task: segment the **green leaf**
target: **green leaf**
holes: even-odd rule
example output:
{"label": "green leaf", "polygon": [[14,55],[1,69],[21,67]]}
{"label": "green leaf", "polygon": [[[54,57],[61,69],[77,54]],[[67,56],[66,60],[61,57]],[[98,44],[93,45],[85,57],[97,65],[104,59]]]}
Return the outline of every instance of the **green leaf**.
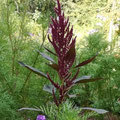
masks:
{"label": "green leaf", "polygon": [[32,67],[27,65],[27,64],[22,63],[24,62],[18,61],[19,64],[33,72],[38,75],[48,79],[47,75],[40,71],[35,68]]}
{"label": "green leaf", "polygon": [[107,111],[103,109],[99,109],[87,107],[81,107],[81,109],[87,110],[91,110],[96,112],[100,114],[104,114],[108,112],[109,111]]}
{"label": "green leaf", "polygon": [[92,82],[104,79],[102,78],[97,78],[91,79],[90,80],[91,76],[83,76],[79,78],[74,80],[73,82],[76,84],[79,83],[85,83]]}

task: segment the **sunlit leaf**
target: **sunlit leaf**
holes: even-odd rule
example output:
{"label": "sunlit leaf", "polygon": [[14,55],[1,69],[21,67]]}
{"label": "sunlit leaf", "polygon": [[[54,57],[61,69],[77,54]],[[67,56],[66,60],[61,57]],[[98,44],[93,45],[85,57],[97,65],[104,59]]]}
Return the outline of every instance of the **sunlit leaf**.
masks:
{"label": "sunlit leaf", "polygon": [[32,67],[27,65],[27,64],[22,63],[24,62],[18,61],[19,64],[28,69],[36,74],[46,78],[48,79],[47,75],[40,71],[35,68]]}
{"label": "sunlit leaf", "polygon": [[109,111],[107,111],[103,109],[99,109],[87,107],[81,107],[81,109],[87,110],[91,110],[96,112],[100,114],[104,114],[108,112]]}
{"label": "sunlit leaf", "polygon": [[40,109],[32,108],[21,108],[17,110],[20,111],[27,110],[34,111],[42,111]]}

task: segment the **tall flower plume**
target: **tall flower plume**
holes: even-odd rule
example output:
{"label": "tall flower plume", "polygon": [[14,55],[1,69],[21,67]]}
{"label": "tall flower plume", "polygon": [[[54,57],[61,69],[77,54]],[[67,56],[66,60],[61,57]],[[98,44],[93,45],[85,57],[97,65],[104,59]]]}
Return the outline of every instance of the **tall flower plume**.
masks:
{"label": "tall flower plume", "polygon": [[[64,15],[64,12],[62,12],[61,7],[59,0],[57,0],[57,6],[54,10],[57,16],[56,18],[51,18],[52,23],[50,24],[51,34],[48,35],[48,39],[52,46],[53,46],[55,53],[48,49],[49,48],[44,47],[47,51],[53,55],[57,56],[58,60],[57,63],[50,57],[38,51],[40,54],[42,56],[51,62],[51,64],[46,64],[48,65],[52,68],[57,71],[60,79],[62,81],[61,84],[59,84],[55,82],[51,78],[49,74],[50,73],[45,74],[42,72],[24,63],[19,61],[19,65],[20,64],[33,72],[49,80],[54,87],[54,88],[50,86],[45,88],[45,89],[47,88],[46,92],[47,91],[48,91],[52,92],[53,98],[56,105],[59,106],[64,100],[65,102],[65,97],[68,96],[67,94],[71,87],[75,85],[75,84],[82,83],[93,82],[97,80],[101,80],[99,78],[97,79],[91,79],[91,77],[89,76],[83,76],[79,78],[77,78],[77,77],[79,73],[79,67],[83,66],[89,63],[94,60],[97,55],[97,54],[91,58],[80,63],[73,68],[75,69],[77,68],[76,74],[72,77],[71,67],[72,67],[76,57],[75,42],[76,44],[76,37],[73,37],[73,27],[70,28],[69,18],[66,19]],[[55,89],[57,89],[59,93],[59,98],[56,97]]]}
{"label": "tall flower plume", "polygon": [[[51,18],[52,22],[52,24],[50,24],[50,25],[52,32],[52,39],[50,39],[49,35],[48,38],[50,42],[54,48],[56,53],[58,57],[59,74],[60,78],[63,79],[67,76],[69,75],[69,71],[72,66],[75,59],[75,44],[76,38],[77,37],[73,38],[73,26],[70,30],[70,27],[69,18],[65,19],[64,14],[65,13],[61,11],[61,6],[59,2],[59,0],[57,0],[58,7],[54,7],[56,8],[54,9],[57,15],[57,18],[53,19],[54,18]],[[69,54],[72,53],[72,55]]]}

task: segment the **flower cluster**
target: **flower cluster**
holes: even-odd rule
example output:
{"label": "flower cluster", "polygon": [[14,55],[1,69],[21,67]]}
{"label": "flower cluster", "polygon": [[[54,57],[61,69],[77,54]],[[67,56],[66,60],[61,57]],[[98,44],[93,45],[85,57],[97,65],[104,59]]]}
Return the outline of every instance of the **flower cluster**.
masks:
{"label": "flower cluster", "polygon": [[43,115],[38,115],[36,119],[37,120],[46,120],[45,116]]}

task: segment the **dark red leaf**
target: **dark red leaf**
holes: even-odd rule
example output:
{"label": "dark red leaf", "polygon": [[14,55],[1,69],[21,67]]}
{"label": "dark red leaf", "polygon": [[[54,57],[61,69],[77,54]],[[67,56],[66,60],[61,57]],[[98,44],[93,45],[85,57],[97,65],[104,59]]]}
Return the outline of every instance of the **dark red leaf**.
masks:
{"label": "dark red leaf", "polygon": [[47,76],[50,81],[52,84],[52,86],[53,84],[55,88],[59,89],[60,87],[57,82],[56,84],[50,77],[48,73],[47,72]]}
{"label": "dark red leaf", "polygon": [[65,58],[65,60],[70,60],[74,58],[76,54],[75,49],[75,45],[73,45],[69,50],[66,55]]}
{"label": "dark red leaf", "polygon": [[59,66],[55,63],[48,64],[47,62],[48,67],[49,66],[58,72],[59,70]]}
{"label": "dark red leaf", "polygon": [[93,78],[93,79],[89,76],[84,76],[82,77],[81,77],[73,81],[74,83],[75,84],[82,83],[95,82],[93,81],[103,80],[103,78]]}
{"label": "dark red leaf", "polygon": [[20,61],[18,61],[19,64],[28,69],[36,74],[46,78],[48,79],[47,75],[40,71],[35,68],[32,67],[27,65]]}
{"label": "dark red leaf", "polygon": [[77,68],[83,66],[91,62],[95,59],[98,54],[95,55],[95,56],[85,61],[84,61],[76,66],[74,67]]}
{"label": "dark red leaf", "polygon": [[57,8],[59,12],[60,15],[61,13],[61,6],[59,0],[57,0],[57,2],[58,8]]}
{"label": "dark red leaf", "polygon": [[52,62],[52,63],[56,63],[55,62],[52,58],[45,54],[39,51],[37,52],[46,59]]}
{"label": "dark red leaf", "polygon": [[50,50],[48,48],[44,47],[48,52],[56,56],[58,55],[56,54]]}

